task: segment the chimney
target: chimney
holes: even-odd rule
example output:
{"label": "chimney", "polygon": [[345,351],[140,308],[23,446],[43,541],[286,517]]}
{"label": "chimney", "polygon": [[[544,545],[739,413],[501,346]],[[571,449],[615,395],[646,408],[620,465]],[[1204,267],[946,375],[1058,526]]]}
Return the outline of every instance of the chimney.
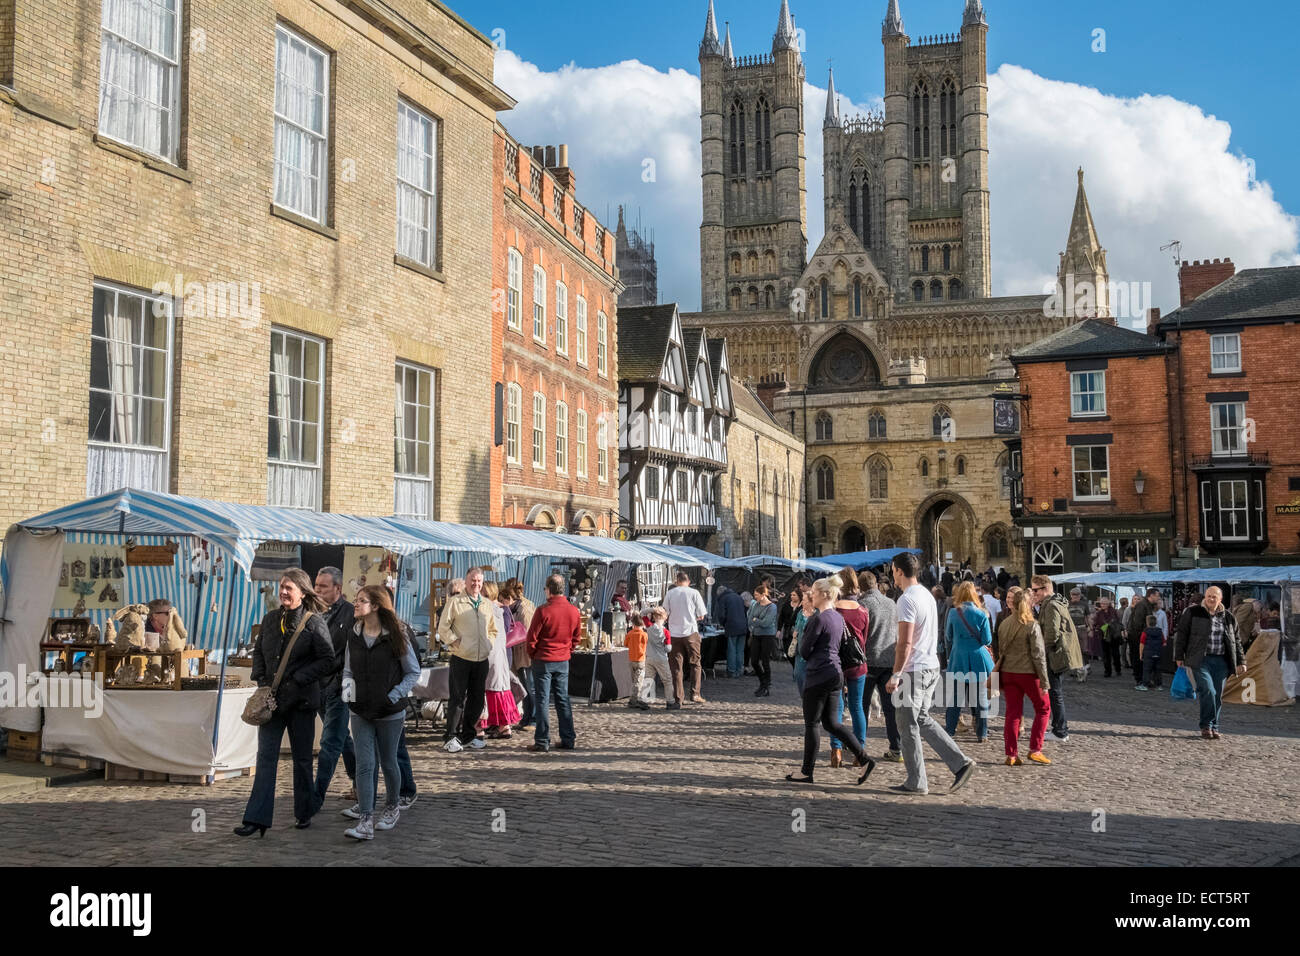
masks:
{"label": "chimney", "polygon": [[557,165],[560,167],[568,167],[568,149],[567,144],[561,144],[558,148],[558,160]]}
{"label": "chimney", "polygon": [[545,147],[545,158],[544,163],[547,168],[554,168],[556,165],[556,150],[554,146],[548,146]]}
{"label": "chimney", "polygon": [[576,193],[576,180],[568,162],[568,144],[561,144],[558,148],[555,166],[551,170],[561,188],[570,193]]}
{"label": "chimney", "polygon": [[1179,270],[1180,306],[1185,306],[1216,286],[1235,275],[1235,266],[1230,258],[1217,259],[1191,262],[1183,261]]}
{"label": "chimney", "polygon": [[1161,316],[1161,309],[1158,307],[1153,307],[1148,310],[1148,319],[1146,333],[1150,336],[1154,337],[1157,333],[1157,329]]}

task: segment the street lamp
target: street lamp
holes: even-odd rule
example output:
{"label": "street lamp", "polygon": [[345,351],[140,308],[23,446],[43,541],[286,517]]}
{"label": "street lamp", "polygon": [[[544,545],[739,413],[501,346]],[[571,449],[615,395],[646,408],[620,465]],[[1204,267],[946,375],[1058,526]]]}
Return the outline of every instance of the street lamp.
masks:
{"label": "street lamp", "polygon": [[1141,469],[1139,468],[1134,477],[1134,484],[1136,493],[1140,498],[1144,493],[1146,478]]}

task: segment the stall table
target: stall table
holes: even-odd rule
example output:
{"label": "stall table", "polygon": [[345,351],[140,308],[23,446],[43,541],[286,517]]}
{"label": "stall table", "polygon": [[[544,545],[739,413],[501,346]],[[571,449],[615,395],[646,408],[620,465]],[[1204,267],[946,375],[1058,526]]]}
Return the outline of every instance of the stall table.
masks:
{"label": "stall table", "polygon": [[571,697],[588,698],[591,693],[593,665],[595,667],[597,684],[594,702],[606,702],[626,698],[631,695],[632,685],[631,669],[627,647],[616,647],[596,653],[589,651],[573,651],[570,661],[568,686]]}

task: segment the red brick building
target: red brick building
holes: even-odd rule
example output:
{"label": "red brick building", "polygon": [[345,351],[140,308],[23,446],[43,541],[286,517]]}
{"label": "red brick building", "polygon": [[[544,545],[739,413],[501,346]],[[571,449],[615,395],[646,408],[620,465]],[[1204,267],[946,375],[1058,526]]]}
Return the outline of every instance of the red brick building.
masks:
{"label": "red brick building", "polygon": [[623,289],[615,267],[615,238],[576,201],[576,178],[568,163],[567,146],[522,148],[498,123],[494,145],[495,181],[499,188],[493,216],[494,237],[493,366],[500,376],[497,391],[499,433],[488,464],[494,523],[584,534],[608,534],[617,521],[618,481],[616,339],[618,295]]}
{"label": "red brick building", "polygon": [[1254,269],[1235,274],[1230,260],[1181,264],[1181,307],[1151,325],[1158,338],[1172,346],[1167,373],[1173,423],[1171,448],[1178,536],[1188,546],[1196,545],[1225,564],[1293,563],[1300,552],[1300,428],[1295,420],[1300,383],[1295,357],[1300,348],[1300,267]]}
{"label": "red brick building", "polygon": [[1174,481],[1170,461],[1170,418],[1166,390],[1166,356],[1170,347],[1155,337],[1116,326],[1107,320],[1084,320],[1011,355],[1018,373],[1022,398],[1020,439],[1008,443],[1020,477],[1012,494],[1012,515],[1025,540],[1026,574],[1168,569],[1173,548]]}

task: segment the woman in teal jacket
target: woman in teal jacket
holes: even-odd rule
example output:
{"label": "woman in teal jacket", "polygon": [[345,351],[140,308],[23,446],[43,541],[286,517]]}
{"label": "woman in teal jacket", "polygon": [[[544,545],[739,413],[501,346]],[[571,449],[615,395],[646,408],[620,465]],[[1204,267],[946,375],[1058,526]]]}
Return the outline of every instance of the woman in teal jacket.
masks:
{"label": "woman in teal jacket", "polygon": [[946,710],[946,730],[950,736],[956,731],[961,703],[970,704],[979,743],[987,739],[989,710],[988,683],[993,667],[991,652],[992,630],[988,612],[982,607],[972,582],[963,582],[957,589],[945,626],[945,644],[950,648],[947,665],[947,689],[952,703]]}

